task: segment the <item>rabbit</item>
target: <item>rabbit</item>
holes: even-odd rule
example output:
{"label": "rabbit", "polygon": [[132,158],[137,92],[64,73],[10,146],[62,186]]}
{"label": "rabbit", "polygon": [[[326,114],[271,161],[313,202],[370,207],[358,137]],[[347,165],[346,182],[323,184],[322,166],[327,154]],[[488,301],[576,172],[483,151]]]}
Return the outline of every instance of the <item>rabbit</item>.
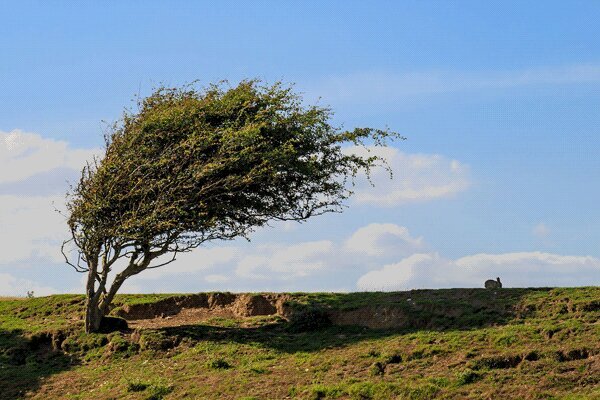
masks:
{"label": "rabbit", "polygon": [[485,281],[485,288],[490,289],[495,289],[502,288],[502,284],[499,277],[497,277],[496,280],[489,280]]}

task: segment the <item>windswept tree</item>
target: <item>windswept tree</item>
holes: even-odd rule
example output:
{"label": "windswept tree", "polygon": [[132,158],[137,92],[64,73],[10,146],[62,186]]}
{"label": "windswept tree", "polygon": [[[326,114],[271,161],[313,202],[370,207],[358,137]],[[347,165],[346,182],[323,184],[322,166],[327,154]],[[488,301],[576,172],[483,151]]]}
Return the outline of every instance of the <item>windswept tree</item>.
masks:
{"label": "windswept tree", "polygon": [[64,243],[73,242],[76,256],[63,250],[67,262],[80,272],[87,273],[85,329],[89,332],[97,331],[115,296],[126,279],[148,269],[163,266],[175,260],[177,254],[189,251],[209,241],[245,238],[254,230],[274,220],[303,221],[313,216],[342,210],[345,201],[352,193],[350,184],[360,170],[367,173],[382,160],[375,156],[363,157],[343,150],[344,144],[385,146],[388,138],[401,138],[396,133],[372,128],[340,129],[331,124],[331,110],[317,106],[305,106],[300,96],[283,84],[266,85],[257,80],[246,80],[233,88],[222,82],[201,89],[191,85],[180,88],[158,88],[148,97],[139,100],[137,112],[129,111],[106,133],[104,155],[84,167],[80,180],[67,196],[68,223],[72,238]]}

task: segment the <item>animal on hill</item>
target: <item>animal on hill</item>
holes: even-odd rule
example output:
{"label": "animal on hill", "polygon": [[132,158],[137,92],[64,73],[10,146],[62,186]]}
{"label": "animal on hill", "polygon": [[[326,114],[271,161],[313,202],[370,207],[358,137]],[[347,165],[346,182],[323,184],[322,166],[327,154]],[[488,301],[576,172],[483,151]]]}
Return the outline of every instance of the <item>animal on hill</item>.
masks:
{"label": "animal on hill", "polygon": [[497,277],[496,280],[489,280],[485,281],[485,288],[490,289],[497,289],[502,288],[502,284],[499,277]]}

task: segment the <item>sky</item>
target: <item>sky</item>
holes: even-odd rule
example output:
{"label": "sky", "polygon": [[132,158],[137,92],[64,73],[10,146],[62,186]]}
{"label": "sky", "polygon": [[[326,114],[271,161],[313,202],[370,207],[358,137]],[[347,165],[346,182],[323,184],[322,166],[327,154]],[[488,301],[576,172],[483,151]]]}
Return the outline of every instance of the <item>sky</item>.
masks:
{"label": "sky", "polygon": [[257,230],[249,241],[212,242],[163,268],[142,272],[122,288],[129,292],[272,291],[349,291],[455,287],[483,287],[484,280],[500,276],[505,287],[600,285],[600,111],[600,3],[591,0],[563,2],[463,1],[197,2],[193,1],[63,2],[22,1],[3,4],[0,39],[0,295],[22,296],[32,289],[36,295],[83,291],[84,277],[64,263],[59,246],[68,236],[65,219],[54,210],[64,208],[65,193],[87,160],[101,153],[105,126],[117,120],[136,95],[146,96],[158,84],[175,86],[198,80],[201,85],[224,79],[234,82],[247,78],[293,83],[308,103],[330,106],[335,111],[334,122],[347,128],[362,126],[391,129],[407,137],[381,152],[395,171],[392,181],[381,171],[375,173],[375,188],[360,181],[344,213],[316,217],[304,223],[279,223]]}

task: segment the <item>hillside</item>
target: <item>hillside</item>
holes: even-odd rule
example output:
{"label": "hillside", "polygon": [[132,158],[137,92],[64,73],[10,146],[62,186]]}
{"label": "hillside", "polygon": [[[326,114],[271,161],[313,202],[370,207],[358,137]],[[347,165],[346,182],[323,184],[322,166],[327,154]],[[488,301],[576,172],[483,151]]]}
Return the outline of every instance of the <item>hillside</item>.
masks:
{"label": "hillside", "polygon": [[30,299],[0,298],[0,399],[8,399],[332,399],[422,399],[439,398],[600,399],[600,287],[574,288],[417,290],[408,292],[335,294],[329,293],[255,294],[121,295],[111,314],[129,319],[129,331],[89,335],[82,332],[83,295],[62,295]]}

